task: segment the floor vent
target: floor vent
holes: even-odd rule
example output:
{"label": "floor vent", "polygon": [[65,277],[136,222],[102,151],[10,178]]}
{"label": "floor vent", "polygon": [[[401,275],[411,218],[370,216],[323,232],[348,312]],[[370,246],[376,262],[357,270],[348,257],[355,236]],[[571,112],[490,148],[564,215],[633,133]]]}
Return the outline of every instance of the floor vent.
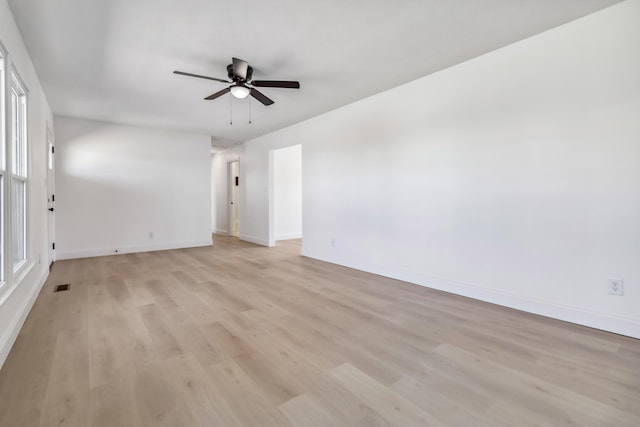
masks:
{"label": "floor vent", "polygon": [[61,285],[57,285],[54,290],[54,292],[68,291],[70,288],[70,284],[63,284]]}

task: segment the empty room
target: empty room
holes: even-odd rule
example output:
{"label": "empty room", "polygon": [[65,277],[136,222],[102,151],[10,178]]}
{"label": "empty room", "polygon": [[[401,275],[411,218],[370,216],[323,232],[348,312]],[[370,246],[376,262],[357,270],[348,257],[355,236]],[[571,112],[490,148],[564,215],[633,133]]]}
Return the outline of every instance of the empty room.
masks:
{"label": "empty room", "polygon": [[0,0],[0,427],[285,426],[640,426],[640,0],[345,1],[89,0]]}

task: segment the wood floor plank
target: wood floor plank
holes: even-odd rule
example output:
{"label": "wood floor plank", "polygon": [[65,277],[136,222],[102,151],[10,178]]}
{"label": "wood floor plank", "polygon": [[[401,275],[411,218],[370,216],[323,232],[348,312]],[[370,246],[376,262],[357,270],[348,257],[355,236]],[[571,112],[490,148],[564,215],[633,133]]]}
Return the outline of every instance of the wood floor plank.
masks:
{"label": "wood floor plank", "polygon": [[51,325],[48,319],[41,318],[33,324],[30,333],[20,335],[6,361],[4,366],[12,366],[11,370],[3,368],[0,372],[0,426],[21,425],[28,426],[39,425],[54,357],[57,338],[57,331],[46,325]]}
{"label": "wood floor plank", "polygon": [[233,360],[229,359],[208,368],[209,378],[224,391],[224,398],[232,408],[235,415],[241,421],[244,426],[282,427],[291,425],[285,416],[273,405],[269,401],[257,385]]}
{"label": "wood floor plank", "polygon": [[104,384],[91,389],[89,394],[90,406],[90,425],[93,427],[107,427],[120,426],[143,427],[137,415],[131,380],[130,378],[124,378],[123,381],[115,385]]}
{"label": "wood floor plank", "polygon": [[255,384],[258,390],[270,401],[273,406],[277,406],[303,393],[303,388],[299,382],[288,372],[282,369],[275,363],[266,356],[253,352],[255,353],[245,354],[238,356],[233,359],[238,365],[251,379]]}
{"label": "wood floor plank", "polygon": [[196,358],[190,354],[185,354],[166,360],[168,371],[171,376],[171,383],[179,392],[193,416],[197,425],[206,426],[222,426],[227,427],[242,426],[242,424],[224,398],[222,393],[213,382],[208,380],[207,374]]}
{"label": "wood floor plank", "polygon": [[172,376],[168,372],[168,367],[164,360],[159,359],[149,364],[137,364],[132,373],[132,387],[137,417],[140,424],[144,426],[182,426],[197,425],[196,420],[182,396],[181,390],[174,385]]}
{"label": "wood floor plank", "polygon": [[128,365],[128,354],[122,351],[123,343],[120,332],[128,327],[122,318],[115,315],[106,315],[98,313],[90,315],[88,337],[89,335],[89,383],[92,388],[104,385],[108,387],[117,388],[129,376]]}
{"label": "wood floor plank", "polygon": [[441,392],[441,387],[434,386],[432,383],[428,385],[411,377],[405,376],[390,387],[405,398],[435,417],[445,425],[455,425],[481,427],[489,427],[493,425],[484,419],[484,411],[473,411],[470,405],[460,403],[460,394],[455,397],[447,395]]}
{"label": "wood floor plank", "polygon": [[162,358],[167,358],[176,356],[184,353],[178,334],[176,334],[163,310],[154,304],[148,305],[137,308],[150,335],[155,348]]}
{"label": "wood floor plank", "polygon": [[68,329],[61,329],[58,333],[51,371],[44,401],[41,422],[41,426],[85,426],[89,424],[89,378],[88,333],[87,328],[72,328]]}
{"label": "wood floor plank", "polygon": [[491,375],[492,381],[498,390],[498,397],[490,413],[499,410],[496,419],[500,419],[506,414],[525,416],[529,419],[540,418],[546,423],[570,424],[574,423],[582,426],[597,425],[634,426],[640,425],[640,418],[632,414],[589,398],[578,392],[540,380],[523,371],[517,371],[448,344],[443,344],[434,351],[459,365],[464,365],[470,374],[478,376],[485,375]]}
{"label": "wood floor plank", "polygon": [[318,403],[312,395],[307,394],[303,394],[280,405],[279,408],[288,418],[292,425],[304,427],[340,427],[344,425],[340,420],[336,420],[323,406]]}
{"label": "wood floor plank", "polygon": [[438,420],[391,389],[379,383],[358,369],[347,363],[331,370],[330,373],[333,379],[357,396],[366,404],[388,420],[389,422],[399,426],[445,426]]}
{"label": "wood floor plank", "polygon": [[137,279],[125,279],[125,284],[127,287],[136,306],[140,306],[152,304],[157,303],[153,296],[151,292],[141,281],[142,280],[135,278]]}

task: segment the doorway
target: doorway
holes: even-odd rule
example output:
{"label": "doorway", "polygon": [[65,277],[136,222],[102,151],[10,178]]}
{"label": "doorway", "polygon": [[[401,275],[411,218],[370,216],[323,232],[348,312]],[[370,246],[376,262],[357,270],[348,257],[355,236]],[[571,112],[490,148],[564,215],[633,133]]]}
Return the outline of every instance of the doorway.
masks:
{"label": "doorway", "polygon": [[228,179],[229,211],[228,219],[229,217],[229,234],[235,237],[239,237],[239,167],[239,160],[228,162]]}
{"label": "doorway", "polygon": [[53,133],[47,124],[46,128],[47,148],[47,157],[46,161],[47,167],[47,207],[48,211],[47,218],[48,240],[48,252],[47,261],[50,266],[55,260],[55,172],[55,163],[54,156],[55,150]]}
{"label": "doorway", "polygon": [[302,204],[302,145],[298,144],[284,148],[270,151],[270,184],[271,188],[270,195],[270,214],[269,229],[270,245],[274,245],[276,241],[300,239],[303,237]]}

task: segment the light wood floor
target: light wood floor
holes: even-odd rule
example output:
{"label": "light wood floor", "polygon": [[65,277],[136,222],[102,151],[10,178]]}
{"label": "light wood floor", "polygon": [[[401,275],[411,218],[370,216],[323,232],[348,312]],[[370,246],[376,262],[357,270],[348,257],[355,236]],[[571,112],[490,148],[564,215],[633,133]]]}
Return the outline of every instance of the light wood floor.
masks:
{"label": "light wood floor", "polygon": [[[216,235],[214,247],[135,254],[57,262],[0,374],[0,426],[281,426],[640,426],[640,341],[556,321],[301,257],[299,241],[290,241],[270,249]],[[70,292],[52,293],[55,284],[71,283]]]}

